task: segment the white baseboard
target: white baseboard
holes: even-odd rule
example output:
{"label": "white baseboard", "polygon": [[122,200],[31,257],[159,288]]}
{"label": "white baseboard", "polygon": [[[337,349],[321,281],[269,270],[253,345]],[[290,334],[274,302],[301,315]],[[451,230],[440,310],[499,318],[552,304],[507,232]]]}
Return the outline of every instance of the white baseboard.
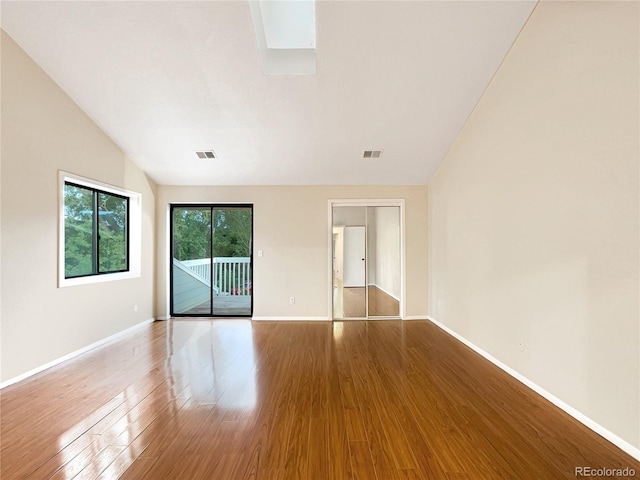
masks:
{"label": "white baseboard", "polygon": [[171,319],[171,317],[169,316],[160,316],[156,317],[156,320],[161,321],[166,321]]}
{"label": "white baseboard", "polygon": [[411,321],[416,320],[421,320],[426,321],[428,320],[428,316],[426,315],[413,315],[411,316],[406,316],[402,319],[405,320]]}
{"label": "white baseboard", "polygon": [[253,316],[251,320],[258,321],[331,321],[331,318],[327,317],[303,316]]}
{"label": "white baseboard", "polygon": [[4,382],[0,383],[0,389],[7,387],[61,363],[87,352],[88,351],[112,341],[136,329],[154,322],[156,320],[152,318],[139,323],[91,344],[52,361],[21,374]]}
{"label": "white baseboard", "polygon": [[428,320],[438,327],[464,344],[519,381],[592,430],[622,450],[636,459],[640,461],[640,449],[634,446],[607,429],[569,405],[510,367],[494,357],[490,354],[430,316],[426,316]]}
{"label": "white baseboard", "polygon": [[[359,319],[354,319],[352,320],[359,321],[357,320],[365,321],[369,321],[373,322],[377,321],[396,320],[402,320],[401,317],[397,316],[373,316],[371,317]],[[344,321],[350,321],[350,319],[344,319]],[[339,321],[343,321],[343,319],[339,319]]]}

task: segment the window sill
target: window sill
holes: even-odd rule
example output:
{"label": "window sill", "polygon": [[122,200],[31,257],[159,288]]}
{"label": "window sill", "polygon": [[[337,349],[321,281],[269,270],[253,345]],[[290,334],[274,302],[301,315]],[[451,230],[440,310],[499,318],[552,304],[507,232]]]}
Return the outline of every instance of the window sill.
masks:
{"label": "window sill", "polygon": [[107,274],[95,275],[80,277],[59,279],[59,283],[58,287],[61,288],[80,285],[100,283],[137,278],[141,278],[140,272],[129,271],[127,272],[120,272]]}

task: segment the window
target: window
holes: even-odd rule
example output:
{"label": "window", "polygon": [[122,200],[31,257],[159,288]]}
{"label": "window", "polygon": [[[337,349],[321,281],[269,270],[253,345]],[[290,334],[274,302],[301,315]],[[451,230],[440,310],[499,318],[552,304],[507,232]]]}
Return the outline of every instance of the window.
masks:
{"label": "window", "polygon": [[64,190],[65,237],[65,278],[128,271],[128,226],[129,198],[74,184],[65,181]]}
{"label": "window", "polygon": [[139,276],[140,242],[140,194],[61,172],[60,254],[59,279],[60,286],[65,286],[135,277]]}

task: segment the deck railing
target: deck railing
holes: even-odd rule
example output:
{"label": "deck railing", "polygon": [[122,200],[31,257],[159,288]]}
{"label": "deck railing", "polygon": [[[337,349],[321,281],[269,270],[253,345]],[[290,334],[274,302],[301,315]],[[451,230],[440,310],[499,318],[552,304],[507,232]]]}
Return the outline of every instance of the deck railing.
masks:
{"label": "deck railing", "polygon": [[214,290],[217,295],[251,295],[251,272],[250,257],[213,257],[213,276],[211,270],[211,258],[206,258],[180,261],[181,264],[206,281],[210,286],[213,279]]}

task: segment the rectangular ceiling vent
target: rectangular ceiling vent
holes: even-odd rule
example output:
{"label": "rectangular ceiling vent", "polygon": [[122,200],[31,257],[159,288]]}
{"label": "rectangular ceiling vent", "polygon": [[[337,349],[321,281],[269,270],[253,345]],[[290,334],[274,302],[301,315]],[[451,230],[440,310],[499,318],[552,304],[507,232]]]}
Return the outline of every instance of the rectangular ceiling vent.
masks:
{"label": "rectangular ceiling vent", "polygon": [[363,158],[380,158],[382,154],[383,150],[365,150],[363,154]]}
{"label": "rectangular ceiling vent", "polygon": [[206,150],[202,151],[197,151],[195,152],[198,158],[201,159],[215,159],[217,158],[213,150]]}

